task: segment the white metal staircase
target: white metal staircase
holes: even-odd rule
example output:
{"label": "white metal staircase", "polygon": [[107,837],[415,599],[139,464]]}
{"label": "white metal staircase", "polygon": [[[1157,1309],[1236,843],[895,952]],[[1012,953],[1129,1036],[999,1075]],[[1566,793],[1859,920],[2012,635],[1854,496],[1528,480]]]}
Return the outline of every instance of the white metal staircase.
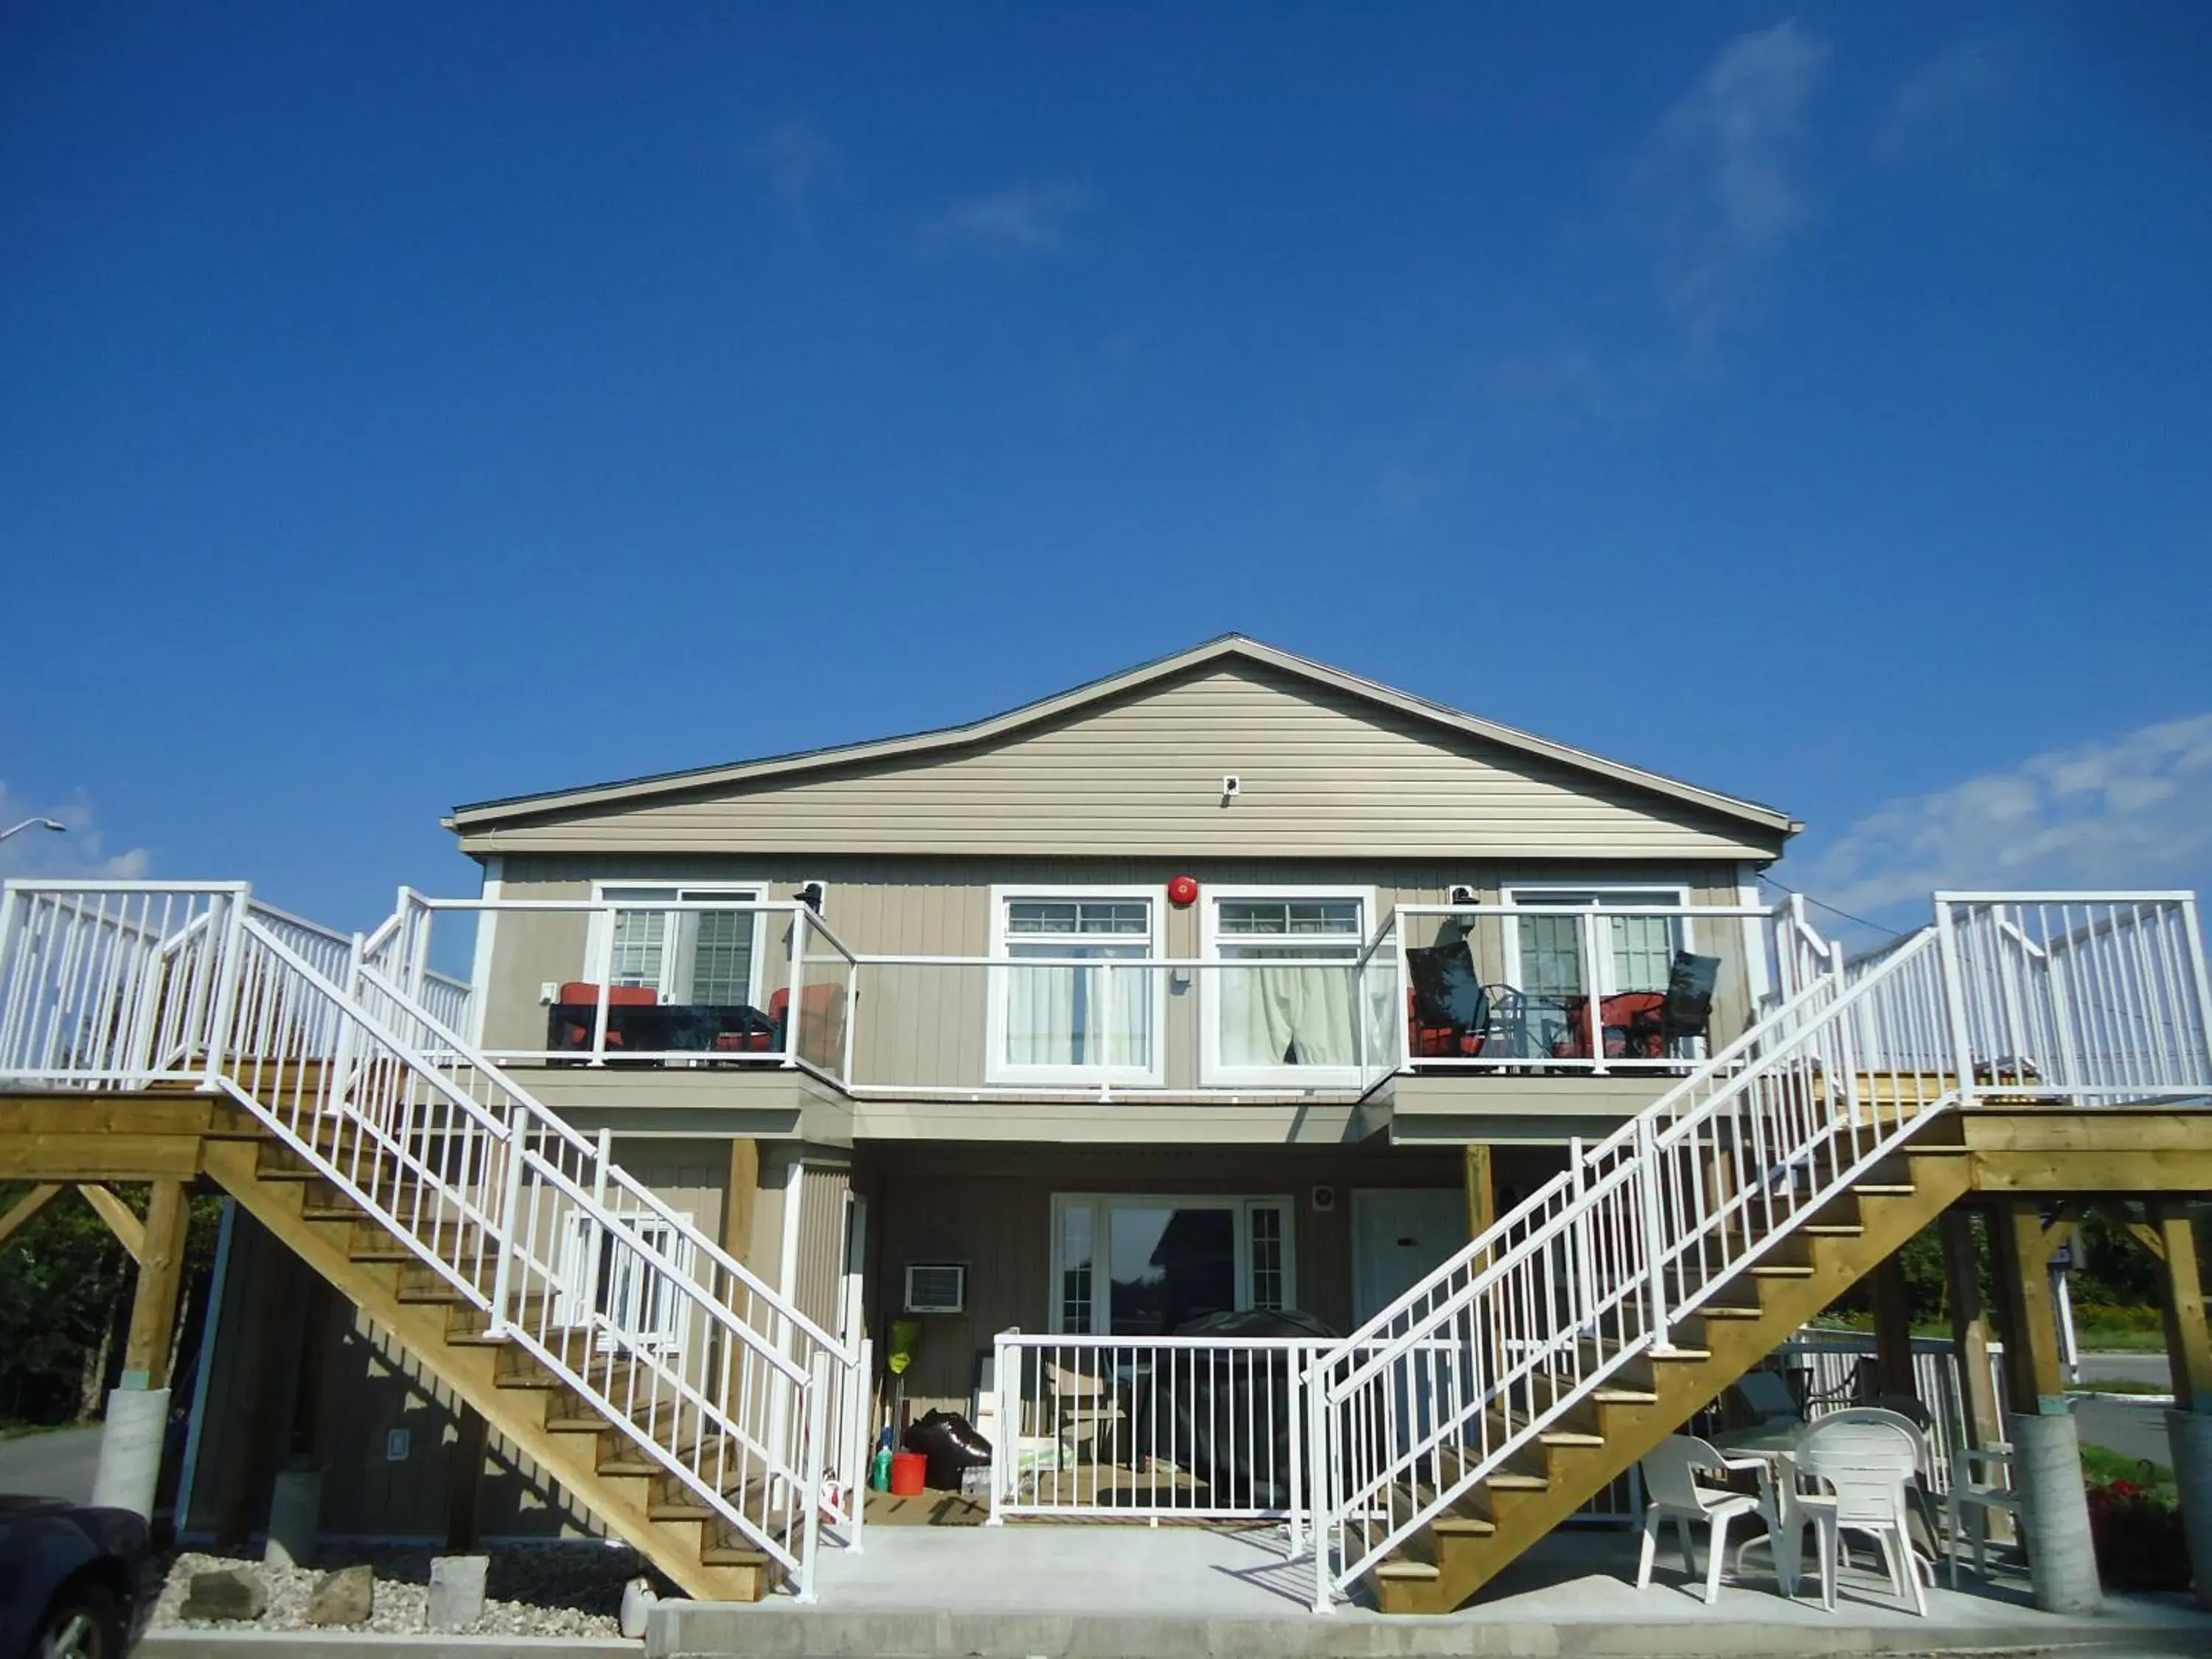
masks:
{"label": "white metal staircase", "polygon": [[[1569,1167],[1314,1364],[1306,1385],[1316,1611],[1398,1563],[1434,1595],[1400,1604],[1438,1611],[1455,1604],[1584,1496],[1553,1489],[1576,1477],[1597,1488],[1638,1455],[1613,1440],[1667,1432],[1757,1355],[1743,1350],[1707,1367],[1725,1322],[1771,1318],[1790,1279],[1839,1289],[1928,1218],[1867,1212],[1902,1199],[1938,1210],[1956,1194],[1915,1166],[1914,1139],[1949,1109],[1988,1095],[2075,1103],[2203,1098],[2212,1091],[2206,973],[2192,895],[1938,895],[1935,923],[1856,962],[1813,933],[1800,907],[1778,918],[1778,1006],[1601,1143],[1572,1146]],[[1847,1239],[1863,1259],[1838,1258]]]}
{"label": "white metal staircase", "polygon": [[[710,1566],[756,1552],[766,1571],[810,1598],[823,1524],[855,1537],[866,1379],[859,1334],[827,1332],[610,1158],[607,1140],[582,1137],[483,1057],[433,1006],[441,990],[416,959],[402,916],[366,938],[333,933],[256,902],[244,884],[9,884],[0,914],[0,1084],[141,1092],[184,1085],[228,1096],[316,1182],[308,1215],[360,1217],[402,1248],[400,1298],[452,1304],[458,1341],[500,1348],[499,1382],[550,1393],[546,1421],[598,1436],[586,1474],[624,1476],[643,1495],[605,1505],[635,1543],[665,1558],[672,1533]],[[679,1583],[712,1587],[728,1582],[687,1560],[659,1560]]]}

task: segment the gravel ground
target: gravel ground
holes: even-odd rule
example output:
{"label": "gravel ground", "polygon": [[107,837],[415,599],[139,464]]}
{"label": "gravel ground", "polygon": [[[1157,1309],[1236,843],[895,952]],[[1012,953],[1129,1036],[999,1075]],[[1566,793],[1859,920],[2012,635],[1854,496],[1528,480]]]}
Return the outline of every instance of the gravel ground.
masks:
{"label": "gravel ground", "polygon": [[[612,1638],[619,1636],[617,1617],[623,1584],[643,1571],[634,1552],[625,1547],[582,1542],[490,1548],[485,1612],[468,1631],[477,1634]],[[269,1592],[269,1607],[253,1628],[304,1629],[309,1597],[322,1572],[364,1562],[374,1568],[376,1582],[373,1616],[366,1625],[330,1627],[396,1634],[426,1631],[431,1550],[333,1545],[324,1548],[315,1570],[276,1568],[252,1559],[185,1553],[173,1560],[153,1615],[152,1624],[202,1630],[225,1629],[224,1623],[181,1620],[178,1615],[194,1572],[243,1568],[258,1577]]]}

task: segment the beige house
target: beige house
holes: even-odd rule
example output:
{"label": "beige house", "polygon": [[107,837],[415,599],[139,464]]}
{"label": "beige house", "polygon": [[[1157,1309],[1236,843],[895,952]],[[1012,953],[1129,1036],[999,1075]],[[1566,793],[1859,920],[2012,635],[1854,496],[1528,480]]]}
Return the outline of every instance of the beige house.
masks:
{"label": "beige house", "polygon": [[[0,1173],[38,1184],[0,1220],[0,1237],[70,1182],[149,1182],[143,1223],[108,1193],[102,1210],[143,1262],[112,1420],[166,1420],[185,1192],[204,1180],[229,1197],[174,1503],[185,1534],[474,1538],[590,1530],[627,1540],[694,1599],[813,1598],[825,1540],[858,1559],[879,1521],[1274,1522],[1318,1611],[1368,1591],[1385,1612],[1449,1612],[1557,1524],[1634,1509],[1634,1467],[1862,1278],[1869,1281],[1876,1398],[1918,1388],[1899,1250],[1940,1221],[1954,1300],[1953,1380],[1923,1399],[1940,1454],[2016,1443],[2039,1526],[2087,1525],[2061,1390],[2046,1262],[2083,1203],[2139,1202],[2162,1261],[2176,1378],[2212,1376],[2184,1195],[2212,1189],[2212,984],[2192,893],[1939,892],[1929,923],[1856,956],[1756,888],[1796,825],[1773,810],[1506,729],[1234,635],[975,724],[899,739],[471,805],[448,822],[484,878],[473,897],[402,894],[391,918],[350,935],[268,906],[243,881],[0,884]],[[988,1450],[893,1468],[890,1492],[869,1490],[873,1447],[931,1406],[970,1417]],[[110,1436],[112,1488],[149,1513],[161,1464],[155,1434]],[[2005,1341],[2001,1401],[1969,1209],[1990,1242]]]}
{"label": "beige house", "polygon": [[[1495,725],[1233,635],[972,725],[837,749],[467,805],[447,823],[484,872],[483,903],[440,912],[440,928],[474,927],[471,1036],[535,1095],[590,1133],[611,1133],[614,1155],[831,1328],[849,1275],[880,1353],[897,1319],[920,1331],[907,1399],[972,1409],[997,1331],[1162,1332],[1216,1309],[1298,1309],[1345,1331],[1466,1242],[1469,1223],[1562,1168],[1571,1137],[1601,1135],[1743,1024],[1767,986],[1754,878],[1796,827],[1784,813]],[[1382,988],[1447,926],[1466,931],[1484,990],[1480,1020],[1426,1027]],[[1612,1021],[1624,998],[1651,1012],[1681,957],[1711,963],[1710,1018],[1692,1035],[1624,1036]],[[1591,1054],[1593,1011],[1609,1042]]]}

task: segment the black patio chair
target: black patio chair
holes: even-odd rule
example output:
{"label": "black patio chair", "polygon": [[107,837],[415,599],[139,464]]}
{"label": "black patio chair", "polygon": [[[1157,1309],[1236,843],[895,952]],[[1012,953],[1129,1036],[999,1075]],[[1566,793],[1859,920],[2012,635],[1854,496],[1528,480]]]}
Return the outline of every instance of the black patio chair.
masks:
{"label": "black patio chair", "polygon": [[1709,1031],[1712,1002],[1722,959],[1678,950],[1672,958],[1664,1000],[1659,1012],[1660,1034],[1664,1045],[1705,1036]]}
{"label": "black patio chair", "polygon": [[1488,994],[1477,978],[1470,954],[1463,940],[1424,947],[1411,947],[1405,952],[1411,983],[1408,991],[1411,1047],[1415,1058],[1471,1057],[1481,1054],[1486,1038],[1490,1017]]}

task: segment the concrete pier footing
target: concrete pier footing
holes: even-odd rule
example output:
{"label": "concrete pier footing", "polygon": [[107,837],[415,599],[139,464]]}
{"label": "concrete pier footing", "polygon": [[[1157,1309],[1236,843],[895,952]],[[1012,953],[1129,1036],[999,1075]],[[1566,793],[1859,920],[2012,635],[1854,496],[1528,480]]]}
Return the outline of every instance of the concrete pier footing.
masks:
{"label": "concrete pier footing", "polygon": [[125,1509],[148,1519],[151,1517],[159,1480],[170,1395],[167,1389],[123,1388],[109,1394],[91,1501],[96,1506]]}
{"label": "concrete pier footing", "polygon": [[2102,1592],[2094,1550],[2075,1421],[2062,1399],[2051,1410],[2014,1413],[2008,1420],[2014,1452],[2014,1475],[2022,1499],[2033,1597],[2036,1607],[2045,1611],[2072,1614],[2094,1612],[2102,1605]]}

